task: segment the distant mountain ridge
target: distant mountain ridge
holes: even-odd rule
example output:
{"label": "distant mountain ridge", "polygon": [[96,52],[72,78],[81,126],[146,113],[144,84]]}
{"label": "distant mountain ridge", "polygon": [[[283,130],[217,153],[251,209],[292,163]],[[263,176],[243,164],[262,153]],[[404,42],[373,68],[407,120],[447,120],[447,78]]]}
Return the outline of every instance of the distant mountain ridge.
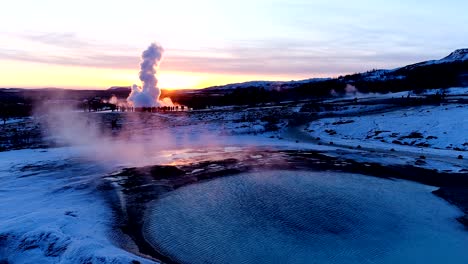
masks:
{"label": "distant mountain ridge", "polygon": [[301,80],[283,81],[250,81],[246,82],[229,84],[226,85],[214,86],[203,89],[207,90],[229,90],[241,88],[263,88],[267,90],[288,89],[304,83],[320,82],[332,79],[330,78],[312,78],[310,79]]}
{"label": "distant mountain ridge", "polygon": [[[218,86],[204,88],[203,90],[208,92],[226,92],[230,90],[252,88],[260,88],[269,91],[298,88],[306,84],[326,83],[330,81],[347,82],[351,83],[360,82],[382,82],[398,80],[405,80],[408,76],[410,72],[419,69],[436,65],[459,63],[463,63],[468,62],[468,49],[458,49],[441,59],[437,60],[431,60],[409,65],[394,69],[381,69],[355,74],[343,76],[336,78],[315,78],[302,80],[286,81],[252,81],[241,83],[236,83]],[[442,71],[445,69],[438,68]]]}
{"label": "distant mountain ridge", "polygon": [[[434,89],[454,87],[468,87],[468,49],[459,49],[438,60],[431,60],[393,69],[386,70],[382,69],[332,78],[317,78],[289,81],[254,81],[215,86],[197,90],[176,90],[170,91],[162,89],[162,97],[169,96],[175,101],[190,106],[194,101],[199,106],[207,105],[247,103],[284,100],[302,100],[319,96],[342,95],[347,93],[347,87],[352,84],[360,93],[382,93],[406,91],[420,91],[426,89]],[[126,98],[132,89],[128,86],[114,86],[104,90],[71,90],[56,88],[32,89],[8,88],[0,88],[0,92],[4,98],[13,96],[25,98],[48,98],[61,96],[79,100],[95,96],[106,98],[115,95],[120,98]]]}

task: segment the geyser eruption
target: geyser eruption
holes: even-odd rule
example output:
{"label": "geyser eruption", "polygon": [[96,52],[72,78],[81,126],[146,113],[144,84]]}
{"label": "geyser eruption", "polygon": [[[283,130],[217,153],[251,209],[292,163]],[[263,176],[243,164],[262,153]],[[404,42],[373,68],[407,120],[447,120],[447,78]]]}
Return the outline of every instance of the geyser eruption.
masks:
{"label": "geyser eruption", "polygon": [[164,102],[159,99],[161,92],[159,88],[157,87],[158,81],[156,77],[157,69],[162,58],[163,51],[164,51],[162,47],[156,43],[152,43],[142,54],[142,61],[140,65],[141,69],[139,75],[139,77],[142,82],[142,87],[138,87],[135,83],[132,87],[132,91],[126,101],[136,108],[149,107],[156,107],[168,105],[164,100]]}

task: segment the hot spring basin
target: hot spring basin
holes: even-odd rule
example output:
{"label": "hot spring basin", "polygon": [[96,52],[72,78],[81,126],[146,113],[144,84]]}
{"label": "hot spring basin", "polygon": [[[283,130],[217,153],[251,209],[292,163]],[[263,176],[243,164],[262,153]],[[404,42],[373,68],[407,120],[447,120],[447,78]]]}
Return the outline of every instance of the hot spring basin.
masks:
{"label": "hot spring basin", "polygon": [[434,188],[406,181],[394,181],[353,174],[298,171],[268,171],[221,178],[181,188],[152,203],[148,208],[143,229],[145,238],[154,248],[178,262],[187,263],[426,263],[468,263],[468,232],[455,219],[462,212],[430,193]]}

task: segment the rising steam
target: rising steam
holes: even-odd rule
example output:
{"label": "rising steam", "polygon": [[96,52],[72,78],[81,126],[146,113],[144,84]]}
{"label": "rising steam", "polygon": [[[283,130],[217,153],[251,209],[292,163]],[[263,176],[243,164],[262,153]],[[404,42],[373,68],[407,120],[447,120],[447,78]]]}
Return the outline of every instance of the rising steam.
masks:
{"label": "rising steam", "polygon": [[[194,137],[191,131],[176,130],[177,124],[163,126],[161,120],[167,120],[159,115],[142,116],[138,115],[95,115],[91,113],[81,113],[70,104],[52,104],[47,101],[38,100],[35,105],[34,115],[40,123],[45,142],[55,145],[74,146],[74,150],[82,157],[105,164],[125,163],[132,164],[136,166],[154,164],[155,160],[165,160],[170,159],[160,153],[164,151],[195,146],[216,145],[216,137],[208,131],[203,131],[203,136]],[[162,58],[163,48],[153,43],[142,54],[142,59],[139,76],[142,83],[142,89],[135,84],[126,102],[122,102],[114,95],[109,99],[109,103],[123,107],[132,106],[136,108],[145,107],[174,106],[170,98],[160,98],[161,91],[158,87],[158,81],[156,77],[157,69]],[[64,101],[70,98],[64,98],[57,94],[57,101]],[[157,127],[157,138],[154,132]],[[186,121],[181,123],[189,123],[190,119]]]}
{"label": "rising steam", "polygon": [[152,107],[165,106],[169,104],[165,101],[161,101],[160,98],[161,92],[157,85],[158,85],[158,81],[156,77],[157,69],[161,60],[164,51],[162,47],[156,43],[152,43],[142,54],[142,61],[140,65],[141,69],[139,75],[139,77],[142,82],[142,87],[140,87],[135,84],[132,86],[132,90],[127,100],[128,103],[137,108],[146,107]]}

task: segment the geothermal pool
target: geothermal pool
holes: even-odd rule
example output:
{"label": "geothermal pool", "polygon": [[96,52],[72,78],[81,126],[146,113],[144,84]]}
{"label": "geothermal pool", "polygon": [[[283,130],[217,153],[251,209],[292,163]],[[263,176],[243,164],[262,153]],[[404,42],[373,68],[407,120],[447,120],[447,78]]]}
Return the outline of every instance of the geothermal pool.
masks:
{"label": "geothermal pool", "polygon": [[456,208],[430,193],[434,188],[410,182],[381,179],[361,175],[329,172],[285,171],[269,171],[242,174],[218,179],[181,188],[150,204],[143,228],[145,239],[160,252],[181,263],[468,263],[468,232],[454,219],[462,213]]}

